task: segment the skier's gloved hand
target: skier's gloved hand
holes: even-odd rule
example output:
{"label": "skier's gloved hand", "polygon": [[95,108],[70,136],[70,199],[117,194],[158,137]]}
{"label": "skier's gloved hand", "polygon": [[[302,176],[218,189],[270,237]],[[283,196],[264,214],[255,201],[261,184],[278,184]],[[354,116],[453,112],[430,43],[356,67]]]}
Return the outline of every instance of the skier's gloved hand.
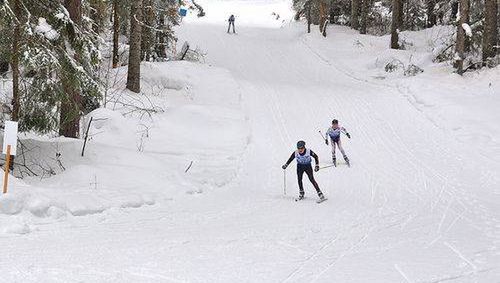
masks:
{"label": "skier's gloved hand", "polygon": [[283,170],[286,170],[287,166],[287,164],[284,164],[282,167]]}
{"label": "skier's gloved hand", "polygon": [[346,133],[346,135],[350,140],[351,138],[351,137],[349,133]]}
{"label": "skier's gloved hand", "polygon": [[319,165],[316,165],[314,169],[315,172],[318,172],[320,168],[319,169]]}
{"label": "skier's gloved hand", "polygon": [[325,139],[326,146],[327,145],[329,145],[328,139]]}

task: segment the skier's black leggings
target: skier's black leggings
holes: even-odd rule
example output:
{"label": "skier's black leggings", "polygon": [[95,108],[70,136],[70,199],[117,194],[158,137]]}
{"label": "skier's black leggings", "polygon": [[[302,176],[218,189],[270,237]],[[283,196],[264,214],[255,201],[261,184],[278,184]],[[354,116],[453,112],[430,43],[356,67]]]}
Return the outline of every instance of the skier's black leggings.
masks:
{"label": "skier's black leggings", "polygon": [[311,183],[312,183],[318,194],[322,194],[318,184],[317,183],[314,178],[312,165],[310,164],[305,165],[297,164],[297,170],[298,180],[300,195],[304,195],[303,182],[302,180],[304,172],[306,173]]}
{"label": "skier's black leggings", "polygon": [[235,27],[234,22],[229,22],[229,24],[228,28],[227,33],[230,33],[230,31],[231,25],[233,29],[233,33],[235,33]]}

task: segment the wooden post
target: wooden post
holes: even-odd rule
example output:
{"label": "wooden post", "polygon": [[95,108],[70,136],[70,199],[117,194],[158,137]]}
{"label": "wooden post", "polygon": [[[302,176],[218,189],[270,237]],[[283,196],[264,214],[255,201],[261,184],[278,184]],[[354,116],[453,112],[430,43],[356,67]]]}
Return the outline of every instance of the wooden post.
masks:
{"label": "wooden post", "polygon": [[6,162],[4,172],[5,170],[4,176],[3,193],[4,194],[8,193],[7,192],[8,178],[10,167],[10,161],[11,145],[7,145]]}
{"label": "wooden post", "polygon": [[92,116],[88,124],[85,135],[84,142],[81,154],[82,158],[84,155],[85,149],[88,138],[89,130],[90,129],[93,118]]}

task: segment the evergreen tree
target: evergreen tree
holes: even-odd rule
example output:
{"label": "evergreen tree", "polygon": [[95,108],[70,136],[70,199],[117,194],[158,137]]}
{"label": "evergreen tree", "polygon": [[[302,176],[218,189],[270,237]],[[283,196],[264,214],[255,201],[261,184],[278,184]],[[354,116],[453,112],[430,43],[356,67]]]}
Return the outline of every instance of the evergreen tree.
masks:
{"label": "evergreen tree", "polygon": [[[18,79],[20,81],[16,96],[19,98],[16,104],[18,118],[20,122],[20,129],[24,131],[32,130],[43,133],[52,132],[63,129],[71,122],[78,121],[81,115],[97,107],[101,92],[97,69],[99,62],[99,55],[98,48],[95,44],[95,34],[89,31],[90,23],[82,17],[81,23],[72,20],[69,11],[60,2],[47,0],[18,0],[22,8],[19,14],[14,13],[14,2],[5,2],[0,9],[1,25],[6,25],[19,32],[15,41],[11,38],[10,43],[11,47],[18,40],[15,56],[8,55],[14,66],[18,57],[19,71]],[[67,105],[68,111],[61,115],[62,105]],[[69,136],[77,136],[74,126]],[[78,103],[75,103],[76,93],[80,96]],[[20,24],[18,29],[14,27],[15,22]]]}

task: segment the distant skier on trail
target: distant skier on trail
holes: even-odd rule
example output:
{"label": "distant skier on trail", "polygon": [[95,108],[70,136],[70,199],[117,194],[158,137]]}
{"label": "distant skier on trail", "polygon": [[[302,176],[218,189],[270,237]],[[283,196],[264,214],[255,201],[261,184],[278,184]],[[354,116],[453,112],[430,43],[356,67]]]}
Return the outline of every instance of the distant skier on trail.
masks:
{"label": "distant skier on trail", "polygon": [[305,172],[313,185],[316,190],[318,195],[320,199],[318,203],[326,200],[323,194],[314,178],[312,164],[312,157],[315,161],[315,166],[314,170],[315,172],[319,171],[319,159],[317,155],[311,150],[305,148],[305,142],[300,140],[297,144],[297,150],[293,152],[288,160],[282,167],[284,171],[295,158],[297,162],[297,173],[299,189],[299,197],[295,200],[300,200],[304,199],[305,192],[304,191],[302,179]]}
{"label": "distant skier on trail", "polygon": [[229,23],[227,33],[230,33],[230,29],[232,25],[233,31],[233,35],[235,32],[235,26],[234,24],[235,20],[235,16],[233,15],[231,15],[228,20]]}
{"label": "distant skier on trail", "polygon": [[350,140],[351,136],[350,135],[344,127],[339,126],[339,123],[337,119],[333,119],[335,120],[332,120],[332,125],[327,131],[325,137],[325,141],[326,145],[329,145],[328,137],[331,141],[332,151],[332,161],[334,166],[337,166],[336,159],[336,146],[339,148],[347,165],[350,166],[350,163],[348,158],[342,146],[341,141],[341,133],[344,133]]}

